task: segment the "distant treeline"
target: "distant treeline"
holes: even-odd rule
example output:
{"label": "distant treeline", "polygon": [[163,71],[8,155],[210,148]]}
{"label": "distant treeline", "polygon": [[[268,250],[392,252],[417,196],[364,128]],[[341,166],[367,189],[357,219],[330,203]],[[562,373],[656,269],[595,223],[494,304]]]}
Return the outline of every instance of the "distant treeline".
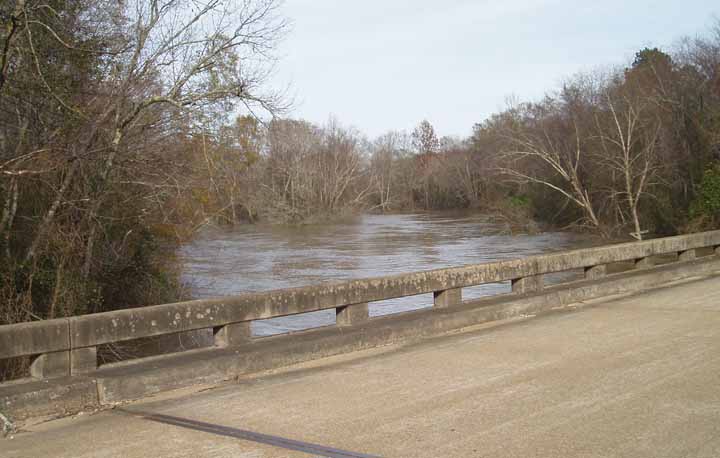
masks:
{"label": "distant treeline", "polygon": [[[106,0],[12,0],[0,4],[0,318],[0,324],[59,317],[177,299],[182,294],[167,246],[190,236],[206,224],[306,223],[350,213],[469,208],[492,212],[512,221],[535,219],[557,226],[574,227],[608,236],[667,234],[717,227],[720,204],[720,24],[703,37],[685,41],[672,53],[647,48],[623,68],[577,76],[539,102],[517,103],[477,124],[470,139],[438,138],[431,124],[423,120],[413,132],[390,132],[373,140],[333,119],[323,126],[287,118],[282,95],[265,90],[276,44],[287,28],[275,0],[211,0],[199,3],[176,0],[140,0],[125,2]],[[248,113],[229,120],[228,113]]]}
{"label": "distant treeline", "polygon": [[[233,124],[182,141],[192,141],[196,166],[192,190],[197,198],[183,198],[194,211],[231,224],[243,221],[300,222],[350,211],[393,211],[476,208],[517,218],[531,217],[554,225],[592,231],[605,236],[642,238],[644,234],[664,235],[716,227],[720,213],[720,24],[708,37],[685,41],[672,56],[658,49],[641,49],[629,66],[575,76],[539,102],[511,102],[507,109],[474,126],[474,133],[469,139],[438,138],[430,122],[422,121],[412,133],[392,131],[373,140],[332,120],[323,127],[300,121],[279,118],[262,127],[253,117],[241,116]],[[202,209],[193,206],[202,200]]]}

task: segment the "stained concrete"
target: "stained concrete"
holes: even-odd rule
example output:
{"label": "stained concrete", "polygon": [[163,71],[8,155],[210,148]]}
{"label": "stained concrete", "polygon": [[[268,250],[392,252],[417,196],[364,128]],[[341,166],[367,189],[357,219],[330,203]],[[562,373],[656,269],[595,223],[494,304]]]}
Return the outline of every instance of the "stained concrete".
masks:
{"label": "stained concrete", "polygon": [[[228,348],[191,351],[134,361],[103,368],[95,373],[100,404],[138,399],[158,392],[204,382],[214,382],[283,367],[315,359],[401,342],[410,342],[487,322],[522,316],[538,315],[589,299],[662,285],[695,272],[712,272],[720,270],[719,257],[709,257],[687,263],[633,271],[596,280],[575,282],[550,287],[540,293],[527,295],[499,295],[442,308],[435,308],[377,318],[351,326],[327,327],[300,333],[255,340],[247,344]],[[3,398],[0,388],[0,407]]]}
{"label": "stained concrete", "polygon": [[[238,381],[200,391],[176,393],[125,405],[126,410],[160,413],[386,457],[629,457],[718,457],[720,449],[720,277],[712,276],[624,297],[594,302],[591,306],[554,313],[536,319],[508,321],[404,346],[391,346],[305,363],[286,371]],[[111,410],[96,414],[58,420],[27,427],[11,440],[0,440],[1,457],[197,457],[201,456],[270,458],[310,456],[277,448],[151,422]]]}
{"label": "stained concrete", "polygon": [[[547,287],[542,292],[500,295],[459,303],[460,294],[451,294],[451,299],[438,307],[368,319],[364,314],[358,314],[358,324],[353,321],[345,326],[332,326],[273,337],[247,340],[248,325],[232,325],[219,329],[215,336],[219,346],[133,360],[103,366],[98,370],[83,370],[82,361],[94,362],[92,350],[83,358],[84,349],[73,350],[73,376],[47,380],[38,388],[38,380],[26,379],[0,385],[0,412],[17,421],[39,416],[54,415],[71,415],[83,409],[95,409],[108,404],[139,399],[161,392],[204,383],[215,383],[312,360],[401,342],[408,343],[483,323],[524,316],[536,316],[594,298],[636,291],[663,285],[676,280],[720,271],[720,256],[712,256],[705,253],[700,259],[674,264],[670,258],[665,265],[653,268],[626,271],[590,280],[583,280]],[[611,265],[609,271],[616,272],[617,265]],[[355,311],[365,309],[354,304]]]}
{"label": "stained concrete", "polygon": [[311,286],[246,294],[230,297],[198,300],[120,310],[47,321],[30,326],[18,325],[0,326],[0,358],[7,358],[88,347],[204,328],[215,328],[232,323],[270,318],[422,294],[505,281],[513,281],[515,290],[522,293],[536,291],[543,285],[540,275],[625,261],[637,261],[638,268],[651,268],[657,255],[700,249],[717,250],[720,246],[720,230],[707,232],[569,251],[475,265],[339,282],[329,282]]}

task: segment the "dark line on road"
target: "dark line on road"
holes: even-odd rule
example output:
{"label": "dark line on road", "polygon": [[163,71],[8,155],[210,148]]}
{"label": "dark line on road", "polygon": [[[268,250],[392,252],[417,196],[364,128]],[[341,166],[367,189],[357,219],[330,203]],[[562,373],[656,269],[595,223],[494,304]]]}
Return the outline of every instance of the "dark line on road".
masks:
{"label": "dark line on road", "polygon": [[315,444],[234,428],[173,416],[125,410],[117,408],[115,410],[141,418],[165,424],[204,432],[229,437],[250,441],[329,458],[382,458],[378,456],[342,450]]}

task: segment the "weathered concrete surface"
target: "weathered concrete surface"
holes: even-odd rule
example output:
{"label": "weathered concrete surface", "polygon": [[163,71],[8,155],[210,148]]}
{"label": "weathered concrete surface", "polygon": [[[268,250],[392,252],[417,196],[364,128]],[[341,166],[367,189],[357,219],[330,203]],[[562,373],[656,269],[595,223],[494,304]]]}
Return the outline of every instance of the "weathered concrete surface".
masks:
{"label": "weathered concrete surface", "polygon": [[[392,346],[306,363],[284,372],[220,386],[215,389],[134,403],[125,409],[166,414],[387,457],[610,457],[647,458],[679,457],[716,458],[720,453],[720,277],[712,276],[626,297],[596,302],[589,307],[467,331],[402,347]],[[9,440],[0,441],[1,457],[194,457],[198,456],[271,458],[308,456],[301,453],[151,422],[111,410],[94,415],[58,420],[33,426]]]}
{"label": "weathered concrete surface", "polygon": [[693,272],[704,273],[720,270],[716,257],[686,263],[679,272],[673,264],[651,270],[630,271],[624,274],[593,281],[583,281],[548,288],[540,294],[519,296],[505,295],[491,297],[443,308],[427,309],[404,314],[390,315],[346,327],[328,327],[307,332],[255,340],[244,345],[220,350],[216,349],[191,351],[102,368],[95,375],[98,385],[99,400],[102,404],[137,399],[159,392],[199,383],[210,383],[321,358],[395,343],[430,337],[482,323],[515,317],[540,314],[584,300],[661,285]]}
{"label": "weathered concrete surface", "polygon": [[[100,345],[201,329],[221,329],[217,339],[223,345],[232,344],[226,335],[231,328],[222,329],[224,325],[334,308],[341,311],[338,324],[345,325],[356,320],[347,318],[357,312],[361,318],[369,302],[428,293],[434,293],[437,307],[445,307],[459,301],[460,288],[511,280],[515,293],[531,293],[542,289],[543,275],[575,269],[589,268],[588,278],[597,278],[606,264],[633,261],[638,268],[651,268],[659,255],[682,253],[681,260],[690,262],[695,256],[693,252],[708,250],[720,253],[720,230],[707,232],[556,253],[468,266],[340,282],[331,282],[313,286],[278,290],[228,297],[151,306],[22,324],[0,325],[0,359],[33,356],[52,352],[56,355],[40,358],[33,372],[34,376],[47,377],[93,371],[92,350],[72,355],[59,355],[60,351],[73,351]],[[237,337],[243,339],[242,332],[232,332]],[[237,331],[244,325],[232,326]]]}
{"label": "weathered concrete surface", "polygon": [[0,326],[0,359],[28,355],[66,350],[70,347],[69,332],[69,319],[54,319],[42,321]]}
{"label": "weathered concrete surface", "polygon": [[28,417],[57,416],[71,414],[88,409],[92,409],[98,407],[98,394],[96,381],[90,378],[76,376],[17,383],[9,383],[4,385],[0,397],[0,412],[15,420]]}
{"label": "weathered concrete surface", "polygon": [[[657,268],[631,271],[594,280],[580,281],[546,288],[542,293],[518,295],[503,295],[457,304],[371,319],[347,326],[322,328],[301,333],[258,339],[224,348],[213,348],[187,351],[171,355],[152,357],[104,367],[87,375],[97,385],[91,390],[96,396],[96,406],[142,398],[156,393],[203,383],[216,383],[242,376],[345,353],[401,342],[409,342],[488,322],[529,315],[538,315],[580,301],[662,285],[679,278],[720,271],[720,257],[710,256],[681,264],[668,264]],[[49,385],[44,396],[54,400],[51,404],[40,402],[17,402],[21,399],[35,400],[35,381],[25,385],[26,394],[22,395],[23,385],[0,386],[0,410],[13,418],[20,420],[40,415],[73,413],[73,408],[78,406],[76,390],[67,390],[60,384]],[[239,329],[240,342],[247,330]],[[63,405],[63,396],[69,396],[67,405]],[[50,405],[58,409],[55,413],[48,410]],[[222,344],[222,332],[215,335]]]}
{"label": "weathered concrete surface", "polygon": [[[650,256],[667,253],[675,253],[697,248],[720,246],[720,231],[707,232],[527,257],[522,259],[501,261],[483,264],[340,282],[329,282],[314,286],[286,289],[229,297],[159,305],[80,316],[69,319],[71,344],[73,348],[91,346],[196,329],[217,327],[228,323],[262,319],[383,300],[495,282],[521,279],[525,277],[628,260],[647,259],[640,266],[649,268],[652,264]],[[518,287],[524,292],[540,286],[537,277],[535,282],[520,281]],[[533,284],[526,288],[524,283]]]}

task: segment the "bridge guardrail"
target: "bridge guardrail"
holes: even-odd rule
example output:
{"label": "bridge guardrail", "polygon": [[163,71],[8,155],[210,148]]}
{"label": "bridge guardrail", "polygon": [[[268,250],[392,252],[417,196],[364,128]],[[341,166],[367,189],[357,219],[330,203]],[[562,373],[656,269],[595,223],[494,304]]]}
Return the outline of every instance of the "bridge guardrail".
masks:
{"label": "bridge guardrail", "polygon": [[97,367],[97,347],[101,345],[201,329],[212,329],[216,346],[225,347],[252,339],[250,325],[252,321],[329,309],[336,309],[336,326],[350,326],[370,321],[367,303],[433,292],[435,307],[443,308],[462,304],[462,288],[511,280],[513,294],[539,293],[544,288],[543,275],[584,268],[586,279],[597,279],[607,274],[607,264],[634,260],[637,268],[653,267],[651,257],[677,252],[680,261],[694,260],[697,249],[713,248],[715,255],[720,255],[720,230],[701,233],[548,254],[475,265],[340,282],[324,283],[320,285],[150,306],[58,319],[0,326],[0,359],[32,356],[31,374],[36,379],[93,372]]}

